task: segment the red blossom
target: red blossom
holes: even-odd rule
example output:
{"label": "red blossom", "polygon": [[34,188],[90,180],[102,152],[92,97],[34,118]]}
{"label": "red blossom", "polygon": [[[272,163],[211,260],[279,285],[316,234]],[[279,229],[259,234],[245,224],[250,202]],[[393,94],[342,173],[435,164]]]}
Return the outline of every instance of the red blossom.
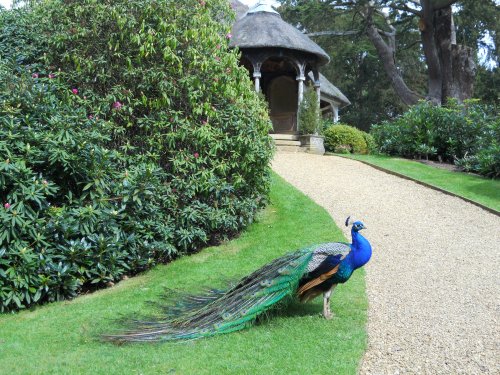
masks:
{"label": "red blossom", "polygon": [[79,89],[74,88],[70,91],[75,95],[77,95],[79,91],[77,90]]}
{"label": "red blossom", "polygon": [[199,157],[199,153],[195,152],[194,155],[195,158],[198,158]]}

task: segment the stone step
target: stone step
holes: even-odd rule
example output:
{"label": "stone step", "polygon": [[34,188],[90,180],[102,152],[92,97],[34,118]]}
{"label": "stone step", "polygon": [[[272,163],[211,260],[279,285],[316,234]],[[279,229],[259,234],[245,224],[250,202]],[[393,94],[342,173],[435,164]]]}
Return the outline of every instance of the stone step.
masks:
{"label": "stone step", "polygon": [[306,150],[306,149],[296,145],[280,145],[276,144],[276,150],[279,152],[295,152],[293,153],[301,152],[305,152]]}
{"label": "stone step", "polygon": [[299,147],[301,145],[300,141],[294,140],[286,140],[276,139],[275,141],[275,145],[278,146],[295,146]]}
{"label": "stone step", "polygon": [[270,134],[271,137],[275,140],[284,140],[297,141],[299,140],[299,136],[295,134]]}

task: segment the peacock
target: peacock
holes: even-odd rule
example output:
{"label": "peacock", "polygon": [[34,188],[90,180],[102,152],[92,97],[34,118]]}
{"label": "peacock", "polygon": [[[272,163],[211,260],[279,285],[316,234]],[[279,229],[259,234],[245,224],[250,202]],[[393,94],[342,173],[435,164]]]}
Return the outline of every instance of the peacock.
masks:
{"label": "peacock", "polygon": [[302,302],[307,302],[322,294],[323,298],[323,317],[330,320],[333,315],[330,308],[330,298],[336,286],[347,281],[355,270],[366,264],[371,257],[372,249],[369,241],[360,234],[361,230],[366,228],[361,221],[352,221],[349,216],[344,223],[351,226],[352,243],[334,242],[320,244],[290,253],[274,260],[239,281],[225,290],[211,289],[202,294],[185,296],[165,308],[164,316],[150,321],[135,320],[130,322],[131,326],[128,331],[102,336],[105,340],[117,343],[187,340],[200,338],[237,331],[251,326],[269,310],[296,297]]}

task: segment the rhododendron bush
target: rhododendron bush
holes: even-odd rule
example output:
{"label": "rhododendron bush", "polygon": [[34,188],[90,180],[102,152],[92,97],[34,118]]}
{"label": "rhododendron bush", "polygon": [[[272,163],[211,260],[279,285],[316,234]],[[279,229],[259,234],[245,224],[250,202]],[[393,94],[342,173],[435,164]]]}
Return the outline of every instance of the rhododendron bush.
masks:
{"label": "rhododendron bush", "polygon": [[48,0],[23,9],[0,12],[0,311],[10,311],[45,302],[70,298],[83,291],[107,285],[164,261],[234,235],[254,219],[257,210],[265,204],[269,186],[269,162],[272,152],[272,143],[268,135],[270,125],[264,102],[253,92],[247,71],[238,65],[238,51],[228,50],[229,30],[233,15],[228,3],[222,0],[148,1]]}

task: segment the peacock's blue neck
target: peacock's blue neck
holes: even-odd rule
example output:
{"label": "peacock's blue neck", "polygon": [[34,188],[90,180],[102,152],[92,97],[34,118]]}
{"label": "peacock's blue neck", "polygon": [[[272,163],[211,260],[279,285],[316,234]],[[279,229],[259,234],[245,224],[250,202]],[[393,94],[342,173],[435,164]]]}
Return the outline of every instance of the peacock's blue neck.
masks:
{"label": "peacock's blue neck", "polygon": [[372,249],[370,244],[368,240],[363,237],[358,231],[353,230],[351,231],[352,239],[352,243],[353,265],[355,269],[359,268],[365,265],[370,259],[372,253]]}

